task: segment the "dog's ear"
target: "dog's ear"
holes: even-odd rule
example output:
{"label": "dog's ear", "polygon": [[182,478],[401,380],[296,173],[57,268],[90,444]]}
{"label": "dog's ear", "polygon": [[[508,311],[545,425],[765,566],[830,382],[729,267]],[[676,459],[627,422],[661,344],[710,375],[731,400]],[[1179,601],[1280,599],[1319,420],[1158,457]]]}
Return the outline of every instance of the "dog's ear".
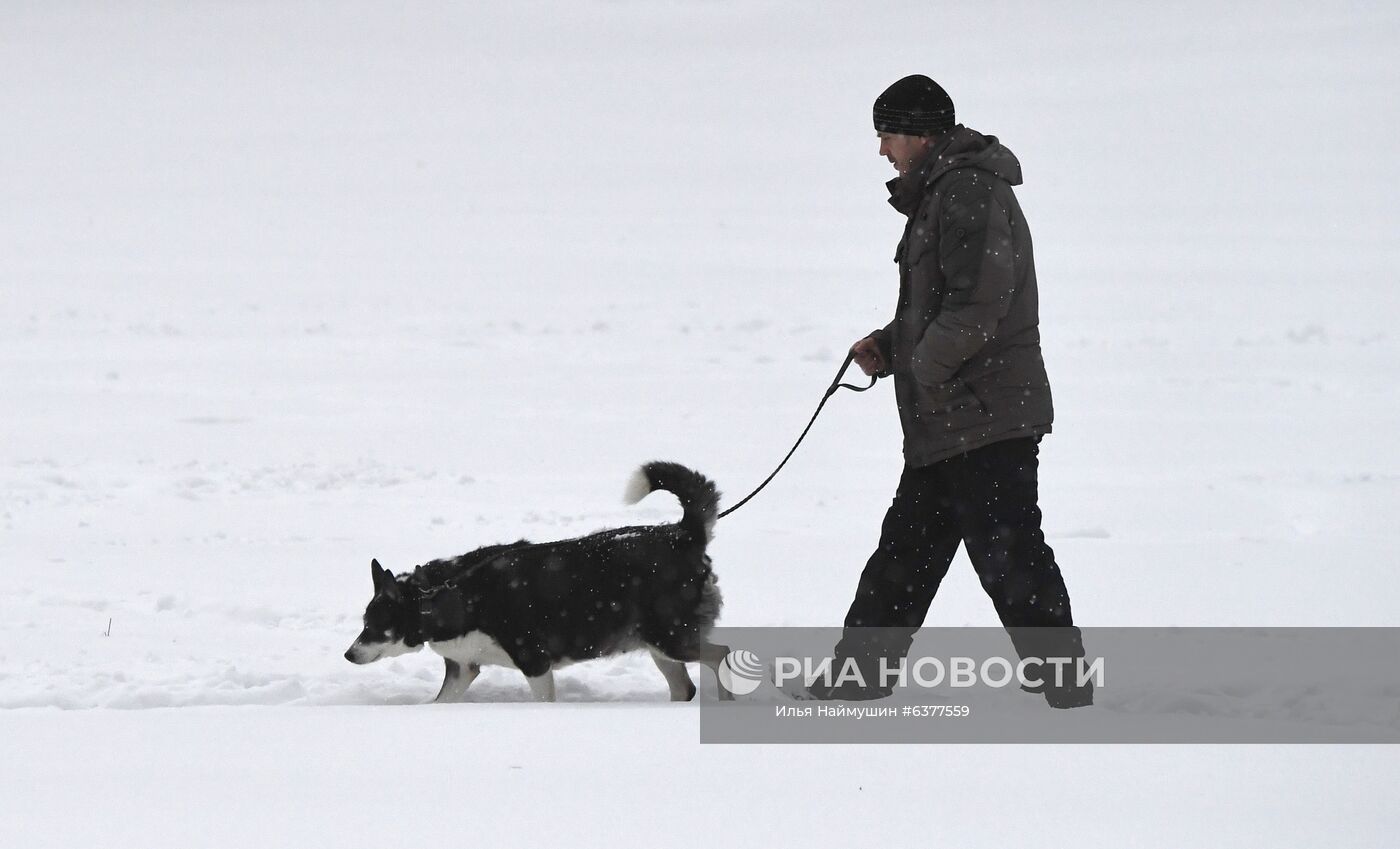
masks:
{"label": "dog's ear", "polygon": [[371,566],[373,584],[376,595],[385,594],[396,597],[400,594],[397,582],[391,572],[380,565],[376,559],[372,559]]}

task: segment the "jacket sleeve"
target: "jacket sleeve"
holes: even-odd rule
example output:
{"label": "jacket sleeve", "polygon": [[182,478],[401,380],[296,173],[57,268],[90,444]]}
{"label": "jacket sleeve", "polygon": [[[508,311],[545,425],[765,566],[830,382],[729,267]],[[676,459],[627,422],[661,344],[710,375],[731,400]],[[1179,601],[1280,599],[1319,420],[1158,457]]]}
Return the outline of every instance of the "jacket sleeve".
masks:
{"label": "jacket sleeve", "polygon": [[993,184],[977,179],[949,188],[940,215],[939,263],[947,287],[941,309],[912,351],[912,372],[921,383],[932,385],[945,383],[992,338],[1000,321],[1007,315],[1016,286],[1012,237],[1009,215],[995,198]]}
{"label": "jacket sleeve", "polygon": [[894,321],[884,327],[873,331],[868,336],[875,341],[885,364],[885,369],[877,373],[874,377],[885,377],[891,374],[892,351],[891,344],[891,334]]}

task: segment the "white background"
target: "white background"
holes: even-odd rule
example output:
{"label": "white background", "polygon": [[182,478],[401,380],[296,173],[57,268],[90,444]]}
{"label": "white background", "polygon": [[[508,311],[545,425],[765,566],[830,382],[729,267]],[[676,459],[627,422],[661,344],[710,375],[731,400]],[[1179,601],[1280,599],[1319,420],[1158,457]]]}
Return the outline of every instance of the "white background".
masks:
{"label": "white background", "polygon": [[[700,747],[695,706],[666,704],[664,683],[645,656],[575,666],[561,675],[561,705],[531,705],[518,674],[490,671],[467,705],[430,707],[441,663],[426,652],[360,669],[342,660],[368,595],[371,556],[395,569],[521,536],[542,540],[678,515],[664,495],[627,509],[617,503],[625,476],[644,459],[675,459],[710,474],[733,501],[764,477],[794,439],[849,344],[893,313],[900,218],[887,206],[869,105],[898,76],[926,72],[951,92],[961,123],[1002,139],[1021,159],[1027,183],[1017,191],[1035,237],[1045,355],[1055,393],[1056,431],[1041,446],[1041,505],[1080,623],[1098,625],[1400,625],[1397,337],[1400,16],[1387,4],[964,4],[590,3],[552,5],[100,3],[7,3],[0,10],[0,702],[0,844],[21,846],[478,845],[808,845],[1391,845],[1400,754],[1390,747]],[[839,624],[901,469],[891,387],[865,394],[837,396],[790,467],[755,501],[721,523],[713,547],[730,625]],[[996,624],[993,610],[961,554],[930,613],[930,625]]]}

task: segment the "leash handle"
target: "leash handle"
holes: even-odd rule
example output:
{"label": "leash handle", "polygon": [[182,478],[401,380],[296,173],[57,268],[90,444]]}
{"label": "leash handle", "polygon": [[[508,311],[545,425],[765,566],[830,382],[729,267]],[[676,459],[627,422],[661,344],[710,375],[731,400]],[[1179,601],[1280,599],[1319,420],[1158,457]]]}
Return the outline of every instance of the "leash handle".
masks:
{"label": "leash handle", "polygon": [[726,516],[741,507],[754,497],[772,481],[793,455],[813,425],[828,400],[842,387],[858,392],[866,391],[875,385],[878,378],[872,375],[869,384],[863,387],[841,382],[842,378],[854,359],[854,350],[848,352],[833,380],[827,389],[812,416],[792,447],[777,466],[755,489],[734,505],[718,513],[716,519]]}
{"label": "leash handle", "polygon": [[863,387],[857,386],[852,384],[840,382],[842,377],[853,361],[854,357],[854,351],[850,350],[847,355],[836,375],[831,386],[827,389],[827,397],[833,394],[840,388],[846,388],[858,392],[863,392],[874,387],[878,379],[876,376],[871,376],[869,384]]}

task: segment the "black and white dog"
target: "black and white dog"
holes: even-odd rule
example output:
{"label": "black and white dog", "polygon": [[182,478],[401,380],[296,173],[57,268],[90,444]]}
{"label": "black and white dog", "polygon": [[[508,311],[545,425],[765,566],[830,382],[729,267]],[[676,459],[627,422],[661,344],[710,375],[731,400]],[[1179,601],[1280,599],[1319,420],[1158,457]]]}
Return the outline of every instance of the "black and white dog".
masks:
{"label": "black and white dog", "polygon": [[[707,639],[723,604],[706,550],[717,515],[719,495],[711,480],[677,463],[653,462],[640,467],[629,483],[625,500],[634,504],[652,491],[663,490],[676,494],[685,512],[676,524],[626,527],[559,542],[492,545],[449,560],[433,561],[397,578],[375,560],[371,565],[375,593],[363,614],[364,629],[344,655],[352,663],[363,664],[417,650],[426,644],[446,660],[446,675],[436,701],[458,701],[485,665],[511,665],[524,673],[537,700],[554,700],[553,670],[569,663],[647,648],[667,682],[672,701],[690,700],[697,692],[684,663],[700,662],[716,672],[729,650]],[[721,684],[720,698],[733,698]]]}

